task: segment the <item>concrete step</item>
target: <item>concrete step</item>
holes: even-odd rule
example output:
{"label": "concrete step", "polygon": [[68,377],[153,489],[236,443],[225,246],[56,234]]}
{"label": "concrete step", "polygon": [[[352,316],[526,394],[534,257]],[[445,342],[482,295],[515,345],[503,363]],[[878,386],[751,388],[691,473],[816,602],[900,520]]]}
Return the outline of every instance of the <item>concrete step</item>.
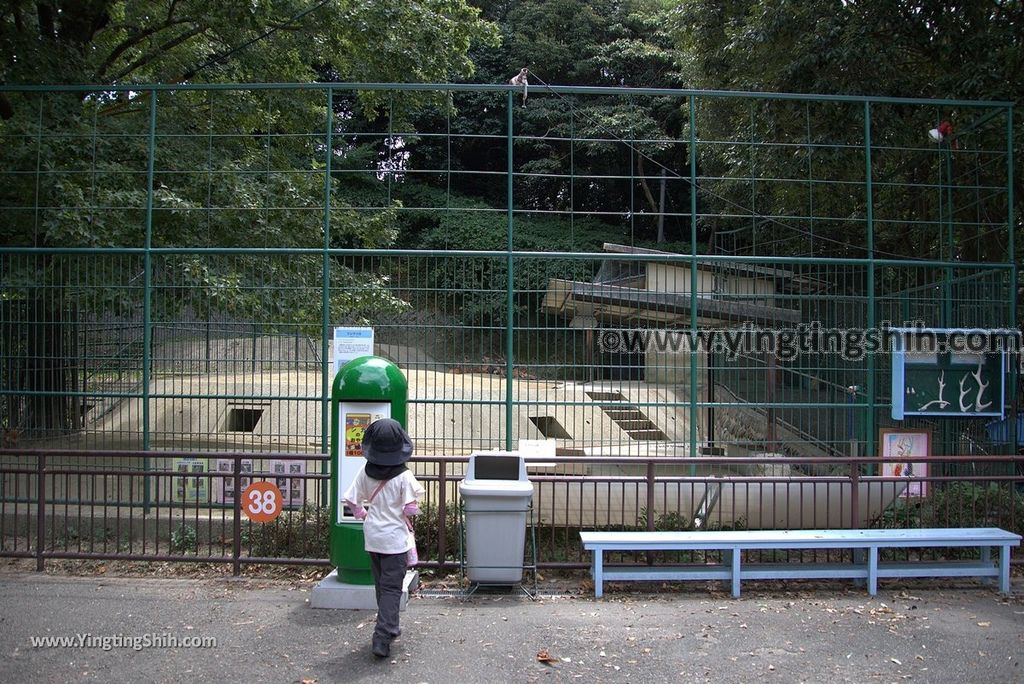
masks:
{"label": "concrete step", "polygon": [[655,429],[641,430],[632,430],[626,431],[630,438],[636,441],[662,441],[667,440],[667,435],[660,430],[656,428]]}
{"label": "concrete step", "polygon": [[657,427],[653,422],[646,418],[641,419],[631,420],[617,420],[615,421],[621,429],[627,431],[657,429]]}
{"label": "concrete step", "polygon": [[624,420],[646,418],[646,417],[640,410],[635,408],[631,409],[627,408],[612,408],[603,410],[612,420]]}

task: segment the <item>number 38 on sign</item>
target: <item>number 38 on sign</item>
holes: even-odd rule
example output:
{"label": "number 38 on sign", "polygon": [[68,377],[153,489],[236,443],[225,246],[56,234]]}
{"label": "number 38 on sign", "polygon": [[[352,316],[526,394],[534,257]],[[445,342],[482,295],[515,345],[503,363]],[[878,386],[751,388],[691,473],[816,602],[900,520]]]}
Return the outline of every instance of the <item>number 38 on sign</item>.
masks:
{"label": "number 38 on sign", "polygon": [[283,501],[281,491],[273,482],[259,481],[251,483],[243,492],[241,500],[242,509],[251,521],[263,523],[272,521],[280,515]]}

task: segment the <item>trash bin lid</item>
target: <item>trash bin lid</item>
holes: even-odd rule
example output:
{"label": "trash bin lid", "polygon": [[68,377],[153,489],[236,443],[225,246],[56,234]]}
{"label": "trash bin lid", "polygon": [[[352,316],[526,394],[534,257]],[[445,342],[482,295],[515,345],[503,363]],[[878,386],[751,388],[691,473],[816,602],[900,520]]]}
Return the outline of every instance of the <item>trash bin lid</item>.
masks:
{"label": "trash bin lid", "polygon": [[494,451],[490,452],[475,452],[470,455],[465,475],[466,479],[470,480],[527,481],[528,479],[524,460],[516,451]]}
{"label": "trash bin lid", "polygon": [[459,492],[464,495],[481,495],[503,497],[514,497],[533,496],[533,484],[528,481],[504,480],[464,480],[459,483]]}

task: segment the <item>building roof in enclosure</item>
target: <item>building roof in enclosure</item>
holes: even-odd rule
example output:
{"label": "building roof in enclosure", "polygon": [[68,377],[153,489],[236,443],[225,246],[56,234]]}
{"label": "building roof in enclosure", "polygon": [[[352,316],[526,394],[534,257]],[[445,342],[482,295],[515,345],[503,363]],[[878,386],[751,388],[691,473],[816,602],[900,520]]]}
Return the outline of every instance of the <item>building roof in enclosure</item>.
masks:
{"label": "building roof in enclosure", "polygon": [[[736,261],[713,260],[697,257],[696,262],[698,270],[712,272],[725,272],[741,276],[771,278],[778,289],[802,291],[815,291],[828,288],[828,283],[819,279],[797,274],[790,270]],[[604,242],[602,246],[606,252],[629,254],[644,254],[668,256],[688,256],[673,252]],[[598,278],[594,282],[604,282]],[[633,262],[641,265],[646,262]],[[688,266],[688,260],[683,266]]]}
{"label": "building roof in enclosure", "polygon": [[[646,261],[632,261],[626,264],[606,260],[592,283],[559,279],[550,279],[542,305],[546,311],[591,321],[585,327],[596,327],[599,321],[621,321],[625,320],[662,323],[668,326],[690,324],[691,298],[689,291],[677,292],[649,288]],[[722,296],[712,292],[699,292],[695,298],[698,323],[703,325],[751,322],[760,325],[795,324],[801,321],[800,311],[772,305],[773,293],[759,293],[756,298]],[[774,291],[797,289],[817,289],[825,285],[808,278],[799,278],[787,270],[755,265],[698,259],[697,269],[710,273],[725,273],[773,283]],[[671,252],[606,243],[604,249],[612,253],[682,256]],[[689,261],[680,263],[664,262],[669,267],[688,268]],[[625,266],[616,269],[612,264]]]}

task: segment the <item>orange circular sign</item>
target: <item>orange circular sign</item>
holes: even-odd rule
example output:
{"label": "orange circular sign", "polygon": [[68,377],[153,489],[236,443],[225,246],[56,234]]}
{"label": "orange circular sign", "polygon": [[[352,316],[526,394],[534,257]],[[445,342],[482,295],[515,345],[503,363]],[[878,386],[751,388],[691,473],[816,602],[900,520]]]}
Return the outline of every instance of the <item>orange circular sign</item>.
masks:
{"label": "orange circular sign", "polygon": [[279,489],[274,483],[265,481],[257,481],[249,485],[242,493],[241,505],[244,512],[251,521],[263,523],[272,521],[280,515],[282,507],[283,498]]}

